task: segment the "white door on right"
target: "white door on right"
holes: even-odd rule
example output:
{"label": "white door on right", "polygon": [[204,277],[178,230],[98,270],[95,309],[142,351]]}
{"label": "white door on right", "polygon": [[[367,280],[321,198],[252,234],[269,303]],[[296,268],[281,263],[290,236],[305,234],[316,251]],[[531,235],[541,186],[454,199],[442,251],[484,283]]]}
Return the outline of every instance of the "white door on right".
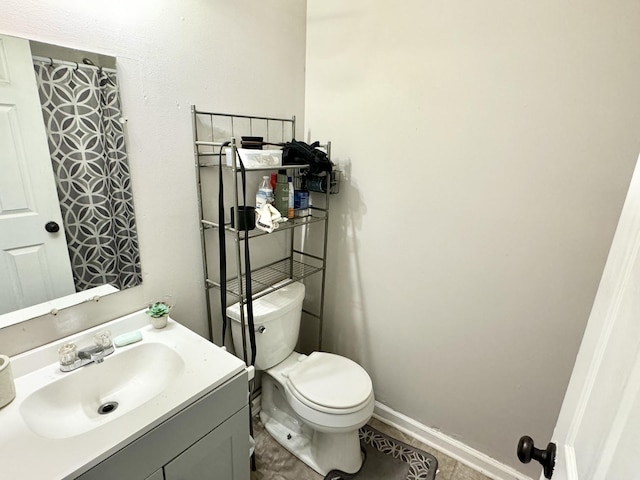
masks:
{"label": "white door on right", "polygon": [[553,480],[627,480],[640,479],[640,168],[638,164],[633,176],[584,336],[552,439],[557,446],[556,467]]}
{"label": "white door on right", "polygon": [[0,315],[15,310],[73,293],[75,292],[69,257],[55,185],[28,40],[0,35],[0,293]]}

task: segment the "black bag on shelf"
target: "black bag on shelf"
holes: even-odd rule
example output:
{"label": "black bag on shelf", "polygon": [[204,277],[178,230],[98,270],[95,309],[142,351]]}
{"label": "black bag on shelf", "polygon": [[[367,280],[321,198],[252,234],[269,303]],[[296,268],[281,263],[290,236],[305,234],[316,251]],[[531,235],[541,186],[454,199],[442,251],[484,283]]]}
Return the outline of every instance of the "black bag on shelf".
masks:
{"label": "black bag on shelf", "polygon": [[332,172],[332,164],[328,157],[326,152],[318,148],[320,142],[315,142],[310,145],[304,142],[293,139],[292,141],[284,143],[282,161],[283,165],[309,164],[309,173],[316,175],[325,172]]}

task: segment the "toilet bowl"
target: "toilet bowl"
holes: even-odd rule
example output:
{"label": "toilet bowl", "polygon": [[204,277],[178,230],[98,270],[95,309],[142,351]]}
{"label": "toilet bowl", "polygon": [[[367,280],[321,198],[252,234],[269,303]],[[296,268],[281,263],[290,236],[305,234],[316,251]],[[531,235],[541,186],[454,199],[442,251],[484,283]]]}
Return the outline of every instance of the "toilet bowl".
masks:
{"label": "toilet bowl", "polygon": [[[320,474],[325,475],[334,468],[349,473],[358,471],[362,463],[358,431],[371,417],[374,407],[374,396],[370,377],[360,365],[342,356],[323,352],[314,352],[307,356],[294,351],[299,331],[304,287],[302,283],[293,283],[256,300],[253,304],[256,339],[256,369],[263,371],[260,417],[267,431],[284,447]],[[227,308],[236,352],[242,352],[242,338],[239,304]]]}

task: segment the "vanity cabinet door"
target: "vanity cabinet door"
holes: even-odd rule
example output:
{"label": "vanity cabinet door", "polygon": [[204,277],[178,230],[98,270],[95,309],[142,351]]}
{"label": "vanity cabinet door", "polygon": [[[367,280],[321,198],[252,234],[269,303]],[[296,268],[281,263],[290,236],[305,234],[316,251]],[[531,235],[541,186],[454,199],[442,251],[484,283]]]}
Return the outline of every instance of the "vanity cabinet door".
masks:
{"label": "vanity cabinet door", "polygon": [[249,454],[249,424],[249,414],[247,406],[227,420],[164,467],[165,480],[249,480],[250,475]]}
{"label": "vanity cabinet door", "polygon": [[164,470],[160,469],[153,474],[145,479],[146,480],[164,480],[164,476],[163,471]]}

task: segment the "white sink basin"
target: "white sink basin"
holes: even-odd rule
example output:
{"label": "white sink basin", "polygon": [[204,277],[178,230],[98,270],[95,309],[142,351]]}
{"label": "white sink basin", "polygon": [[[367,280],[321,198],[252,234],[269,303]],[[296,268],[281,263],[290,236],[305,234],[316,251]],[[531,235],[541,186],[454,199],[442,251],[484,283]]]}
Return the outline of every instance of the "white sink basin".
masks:
{"label": "white sink basin", "polygon": [[[0,411],[0,478],[72,480],[231,379],[245,372],[244,362],[170,319],[166,328],[158,330],[151,327],[149,317],[141,311],[12,357],[11,362],[17,397]],[[142,333],[142,341],[116,349],[100,363],[91,363],[71,372],[60,372],[57,349],[65,343],[75,343],[79,349],[92,345],[94,333],[109,329],[114,337],[137,330]],[[108,414],[99,415],[98,408],[108,402],[118,402],[118,406]]]}
{"label": "white sink basin", "polygon": [[[29,428],[38,434],[51,439],[58,439],[79,435],[132,411],[164,391],[167,387],[184,370],[184,361],[180,356],[164,344],[140,342],[131,346],[119,355],[110,355],[101,363],[87,365],[65,375],[30,394],[21,405],[20,411]],[[98,413],[101,406],[107,413]]]}

